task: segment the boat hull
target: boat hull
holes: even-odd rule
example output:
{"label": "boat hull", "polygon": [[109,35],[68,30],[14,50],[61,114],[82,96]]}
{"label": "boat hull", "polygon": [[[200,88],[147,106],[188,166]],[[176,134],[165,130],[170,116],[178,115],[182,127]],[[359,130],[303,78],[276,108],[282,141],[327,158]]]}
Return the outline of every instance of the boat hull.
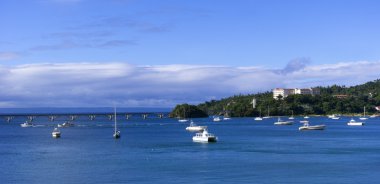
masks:
{"label": "boat hull", "polygon": [[193,137],[193,141],[196,142],[202,142],[206,143],[211,142],[217,142],[217,138],[215,137]]}
{"label": "boat hull", "polygon": [[313,126],[303,126],[299,127],[299,131],[300,129],[301,131],[304,130],[324,130],[325,129],[325,125],[317,125]]}
{"label": "boat hull", "polygon": [[187,127],[186,130],[192,132],[202,131],[207,127],[203,126],[195,126],[193,127]]}
{"label": "boat hull", "polygon": [[362,122],[350,122],[348,123],[347,124],[347,125],[352,126],[362,126],[365,124]]}
{"label": "boat hull", "polygon": [[60,138],[61,136],[61,134],[59,133],[54,133],[53,131],[52,136],[54,138]]}
{"label": "boat hull", "polygon": [[290,122],[275,122],[274,125],[291,125],[294,123]]}

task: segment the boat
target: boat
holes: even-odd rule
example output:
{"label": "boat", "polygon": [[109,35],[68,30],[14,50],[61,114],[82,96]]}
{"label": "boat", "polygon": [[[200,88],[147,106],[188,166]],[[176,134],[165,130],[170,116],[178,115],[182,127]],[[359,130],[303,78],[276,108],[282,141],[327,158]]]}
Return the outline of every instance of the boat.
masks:
{"label": "boat", "polygon": [[178,122],[188,122],[190,120],[186,119],[179,119]]}
{"label": "boat", "polygon": [[316,125],[310,126],[308,121],[301,121],[304,125],[300,127],[299,128],[300,132],[302,130],[324,130],[326,126],[324,125]]}
{"label": "boat", "polygon": [[267,119],[270,118],[269,105],[268,108],[267,116],[264,116],[263,119]]}
{"label": "boat", "polygon": [[52,131],[52,136],[53,138],[57,138],[61,137],[61,133],[58,128],[54,128],[53,133]]}
{"label": "boat", "polygon": [[340,119],[340,117],[335,115],[334,113],[333,115],[329,115],[328,118],[336,120]]}
{"label": "boat", "polygon": [[20,126],[25,128],[26,127],[32,127],[35,125],[31,123],[32,122],[27,121],[24,123],[20,124]]}
{"label": "boat", "polygon": [[259,117],[255,117],[254,120],[256,121],[260,121],[264,119],[261,117],[261,108],[260,110],[260,116]]}
{"label": "boat", "polygon": [[216,117],[213,117],[213,121],[216,122],[222,121],[220,120],[222,119],[218,116],[214,116]]}
{"label": "boat", "polygon": [[288,121],[284,121],[280,119],[280,118],[279,116],[277,122],[274,123],[274,125],[292,125],[293,123],[294,122]]}
{"label": "boat", "polygon": [[292,115],[287,119],[293,120],[294,118],[293,113],[293,109],[292,111]]}
{"label": "boat", "polygon": [[190,124],[188,127],[186,127],[187,132],[188,131],[202,131],[208,127],[206,126],[197,126],[192,120]]}
{"label": "boat", "polygon": [[196,135],[192,138],[194,142],[215,142],[217,141],[217,137],[214,135],[210,133],[208,133],[207,129],[205,129],[200,133],[196,133]]}
{"label": "boat", "polygon": [[116,107],[114,107],[114,132],[113,136],[115,139],[119,139],[121,135],[120,136],[121,132],[118,130],[117,129],[117,118],[116,111]]}
{"label": "boat", "polygon": [[363,120],[367,120],[368,118],[366,116],[366,109],[364,105],[363,112],[363,116],[358,119]]}
{"label": "boat", "polygon": [[223,120],[230,120],[232,118],[228,117],[223,117]]}
{"label": "boat", "polygon": [[378,116],[374,114],[375,115],[371,115],[370,118],[376,118]]}
{"label": "boat", "polygon": [[358,122],[356,121],[352,118],[347,124],[347,125],[352,126],[362,126],[365,124],[362,122]]}
{"label": "boat", "polygon": [[309,119],[309,116],[304,116],[304,119]]}
{"label": "boat", "polygon": [[72,127],[75,125],[73,123],[69,122],[65,122],[62,124],[58,124],[59,129],[60,128]]}

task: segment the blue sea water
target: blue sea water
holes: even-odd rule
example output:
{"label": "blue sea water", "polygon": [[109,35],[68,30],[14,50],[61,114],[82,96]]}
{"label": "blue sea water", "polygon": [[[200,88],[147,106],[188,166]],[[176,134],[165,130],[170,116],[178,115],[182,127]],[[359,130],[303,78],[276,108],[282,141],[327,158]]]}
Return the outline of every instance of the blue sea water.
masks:
{"label": "blue sea water", "polygon": [[0,183],[9,183],[139,183],[143,184],[160,183],[313,183],[338,183],[342,184],[379,183],[380,161],[380,118],[369,119],[363,127],[350,127],[346,125],[350,118],[346,117],[339,120],[331,120],[324,117],[310,117],[310,124],[324,124],[328,127],[323,131],[298,131],[300,117],[290,126],[274,126],[275,118],[267,119],[263,121],[255,121],[251,118],[233,118],[227,121],[213,122],[211,118],[193,119],[198,125],[208,125],[209,132],[214,133],[220,140],[216,143],[192,143],[193,133],[185,131],[187,123],[180,123],[175,119],[150,117],[145,120],[137,115],[128,120],[118,115],[118,124],[122,134],[121,139],[117,140],[112,138],[113,128],[113,121],[98,115],[94,121],[90,121],[87,116],[81,116],[75,121],[76,127],[61,128],[62,137],[58,139],[51,138],[51,132],[56,124],[66,121],[67,117],[58,117],[56,121],[50,122],[47,117],[37,117],[34,121],[36,127],[22,128],[18,125],[27,119],[23,116],[18,116],[9,123],[0,118]]}

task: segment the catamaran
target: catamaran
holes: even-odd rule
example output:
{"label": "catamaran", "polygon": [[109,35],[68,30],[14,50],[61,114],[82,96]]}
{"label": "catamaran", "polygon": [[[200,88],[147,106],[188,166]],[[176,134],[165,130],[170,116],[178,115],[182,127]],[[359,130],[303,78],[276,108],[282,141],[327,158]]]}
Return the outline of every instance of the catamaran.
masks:
{"label": "catamaran", "polygon": [[192,138],[194,142],[215,142],[217,141],[217,137],[214,135],[210,133],[208,133],[207,129],[204,129],[202,133],[196,133],[196,135]]}

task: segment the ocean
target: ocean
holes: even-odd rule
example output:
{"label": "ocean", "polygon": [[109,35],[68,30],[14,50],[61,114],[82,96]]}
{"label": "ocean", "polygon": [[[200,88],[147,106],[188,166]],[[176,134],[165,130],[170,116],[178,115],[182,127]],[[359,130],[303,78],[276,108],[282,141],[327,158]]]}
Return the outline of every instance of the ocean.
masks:
{"label": "ocean", "polygon": [[262,121],[255,121],[251,118],[238,118],[214,123],[211,118],[192,119],[196,124],[208,126],[209,132],[218,136],[218,143],[196,143],[191,140],[194,133],[185,131],[189,123],[179,123],[176,119],[164,118],[160,119],[153,115],[144,120],[140,115],[135,115],[127,120],[124,116],[118,115],[118,126],[121,131],[121,138],[117,140],[113,139],[113,121],[104,115],[99,115],[92,121],[85,115],[78,116],[74,122],[76,126],[67,128],[61,128],[62,137],[57,139],[51,137],[52,129],[59,123],[65,122],[69,117],[62,115],[52,122],[45,116],[37,116],[34,120],[34,127],[25,128],[19,127],[28,117],[21,115],[7,122],[4,117],[0,117],[0,183],[26,183],[30,184],[51,183],[138,183],[142,184],[163,183],[293,183],[332,183],[337,184],[378,183],[380,167],[380,118],[367,119],[365,126],[351,127],[345,125],[351,117],[344,117],[338,120],[332,120],[325,117],[310,117],[310,124],[324,124],[328,127],[322,131],[297,131],[303,118],[297,117],[294,124],[289,126],[274,126],[275,118],[266,119]]}

